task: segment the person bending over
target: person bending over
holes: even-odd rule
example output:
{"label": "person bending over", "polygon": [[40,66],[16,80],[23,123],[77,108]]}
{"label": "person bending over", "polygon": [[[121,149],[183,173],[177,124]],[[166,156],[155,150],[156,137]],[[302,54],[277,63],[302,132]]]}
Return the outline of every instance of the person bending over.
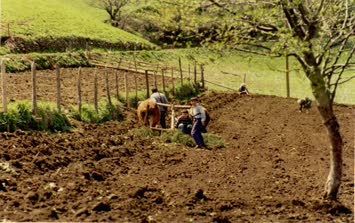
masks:
{"label": "person bending over", "polygon": [[[157,88],[153,88],[152,90],[152,94],[150,98],[151,99],[155,101],[157,103],[167,104],[169,103],[165,95],[164,94],[159,92]],[[166,128],[166,123],[167,107],[161,106],[159,106],[160,110],[160,115],[161,113],[160,120],[160,124],[162,128]]]}

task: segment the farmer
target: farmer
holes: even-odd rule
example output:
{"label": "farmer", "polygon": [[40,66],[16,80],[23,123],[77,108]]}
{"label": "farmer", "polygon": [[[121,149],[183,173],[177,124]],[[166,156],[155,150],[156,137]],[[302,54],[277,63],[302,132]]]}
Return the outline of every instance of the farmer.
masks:
{"label": "farmer", "polygon": [[244,83],[243,82],[240,86],[239,90],[239,94],[242,95],[249,95],[249,91],[246,84]]}
{"label": "farmer", "polygon": [[195,97],[190,99],[191,108],[191,112],[190,114],[193,118],[193,124],[191,132],[191,135],[194,139],[197,145],[196,148],[206,148],[206,146],[204,142],[204,139],[202,135],[202,131],[205,124],[206,118],[205,112],[203,108],[199,103],[198,99]]}
{"label": "farmer", "polygon": [[[157,88],[153,88],[152,90],[152,94],[150,98],[151,99],[155,101],[157,103],[167,104],[169,103],[165,95],[159,92]],[[160,124],[162,128],[166,128],[166,121],[167,107],[161,106],[159,106],[160,110]]]}
{"label": "farmer", "polygon": [[306,99],[300,99],[296,102],[300,105],[299,110],[301,113],[303,110],[304,109],[310,109],[312,105],[312,100],[307,97],[304,98]]}
{"label": "farmer", "polygon": [[192,125],[192,121],[190,117],[189,118],[188,110],[184,110],[182,113],[182,115],[178,117],[177,122],[175,128],[176,128],[180,129],[183,133],[187,134],[191,134]]}

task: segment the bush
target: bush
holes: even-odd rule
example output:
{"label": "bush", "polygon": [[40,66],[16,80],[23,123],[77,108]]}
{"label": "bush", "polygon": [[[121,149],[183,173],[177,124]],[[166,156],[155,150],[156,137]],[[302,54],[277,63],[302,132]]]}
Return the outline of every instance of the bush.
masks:
{"label": "bush", "polygon": [[[186,100],[196,96],[200,93],[199,88],[195,87],[192,83],[186,82],[182,85],[178,85],[175,90],[175,98],[179,100]],[[174,89],[169,89],[171,95],[173,90]]]}
{"label": "bush", "polygon": [[55,132],[62,131],[68,131],[71,126],[69,121],[65,115],[59,112],[55,109],[55,105],[44,103],[38,105],[38,116],[36,119],[32,114],[32,110],[31,106],[29,102],[18,102],[9,104],[9,113],[0,113],[0,131],[7,131],[11,132],[18,129],[27,130],[42,130]]}
{"label": "bush", "polygon": [[[137,95],[137,96],[136,98],[135,92],[131,94],[130,93],[130,97],[131,107],[136,108],[138,107],[138,103],[139,101],[143,101],[146,100],[146,91],[139,91]],[[124,102],[125,104],[125,100],[123,97]]]}
{"label": "bush", "polygon": [[17,120],[16,118],[13,114],[9,113],[0,113],[0,130],[1,132],[5,132],[6,131],[11,132],[16,130],[16,126]]}
{"label": "bush", "polygon": [[77,106],[73,107],[71,115],[71,117],[77,120],[82,121],[88,123],[101,123],[112,120],[123,121],[124,117],[123,113],[120,108],[123,105],[118,101],[112,98],[112,104],[109,103],[108,100],[102,100],[99,102],[98,109],[98,113],[97,113],[93,104],[83,104],[82,107],[81,115],[80,116]]}
{"label": "bush", "polygon": [[68,118],[67,118],[65,114],[61,113],[57,110],[56,105],[51,103],[39,103],[38,106],[37,116],[41,119],[37,121],[39,125],[37,130],[48,130],[54,132],[63,132],[68,131],[71,127],[71,125]]}

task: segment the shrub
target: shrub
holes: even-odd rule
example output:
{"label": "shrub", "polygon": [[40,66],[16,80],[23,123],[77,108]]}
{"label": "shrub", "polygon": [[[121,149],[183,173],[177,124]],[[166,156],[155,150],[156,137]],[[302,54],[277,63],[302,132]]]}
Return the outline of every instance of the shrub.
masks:
{"label": "shrub", "polygon": [[[186,82],[182,85],[178,85],[175,90],[175,98],[179,100],[186,100],[192,97],[193,97],[197,96],[200,92],[199,93],[199,88],[196,88],[192,83]],[[172,93],[173,89],[169,89],[171,95]]]}
{"label": "shrub", "polygon": [[46,103],[40,103],[38,106],[38,116],[37,118],[32,115],[32,110],[31,106],[29,102],[18,102],[9,104],[9,113],[0,113],[0,131],[7,131],[11,132],[17,129],[28,130],[43,130],[55,132],[61,131],[65,131],[69,130],[71,126],[69,121],[65,115],[57,111],[54,105]]}
{"label": "shrub", "polygon": [[11,132],[16,130],[16,126],[17,120],[15,115],[10,113],[0,113],[0,130],[1,132],[5,132],[6,131]]}
{"label": "shrub", "polygon": [[112,120],[123,121],[124,117],[123,113],[120,107],[123,105],[118,101],[112,98],[112,104],[109,103],[108,100],[102,100],[99,102],[98,109],[98,113],[97,113],[93,104],[83,104],[82,107],[81,115],[80,115],[77,107],[73,107],[71,114],[71,117],[77,120],[79,120],[88,123],[101,123]]}
{"label": "shrub", "polygon": [[56,109],[56,105],[55,104],[42,102],[38,104],[38,109],[37,114],[40,119],[38,120],[39,124],[37,131],[38,130],[48,130],[54,132],[63,132],[68,131],[71,127],[71,125],[68,118],[67,118],[65,114],[61,113]]}
{"label": "shrub", "polygon": [[[146,91],[139,91],[137,95],[137,96],[136,98],[135,91],[132,95],[131,93],[130,96],[131,107],[136,108],[138,107],[138,103],[139,101],[143,101],[146,100]],[[125,104],[125,100],[123,97],[124,102]]]}

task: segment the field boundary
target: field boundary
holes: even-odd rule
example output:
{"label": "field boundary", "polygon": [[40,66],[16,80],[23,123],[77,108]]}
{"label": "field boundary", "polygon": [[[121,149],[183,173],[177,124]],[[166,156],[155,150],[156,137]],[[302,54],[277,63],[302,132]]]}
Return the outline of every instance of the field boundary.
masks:
{"label": "field boundary", "polygon": [[[118,63],[114,64],[101,64],[96,61],[90,61],[93,67],[89,68],[72,68],[74,71],[70,76],[66,75],[64,70],[57,63],[54,70],[42,70],[39,75],[35,61],[31,63],[31,73],[26,72],[18,74],[6,73],[6,64],[5,60],[1,60],[1,95],[2,105],[0,111],[5,113],[8,112],[8,104],[15,101],[22,100],[32,101],[32,111],[36,116],[37,110],[37,104],[41,101],[51,101],[56,103],[58,111],[62,111],[64,108],[77,104],[79,113],[81,112],[83,103],[87,103],[94,104],[97,109],[100,99],[106,99],[112,105],[111,98],[115,97],[118,100],[123,99],[119,96],[124,92],[124,99],[125,103],[128,107],[132,106],[130,94],[134,94],[134,98],[137,100],[139,91],[145,91],[145,97],[149,98],[151,88],[159,88],[166,93],[169,86],[174,94],[176,85],[180,84],[184,85],[187,81],[195,86],[202,82],[204,87],[204,72],[203,65],[198,66],[195,61],[193,70],[183,70],[180,59],[179,67],[150,63],[141,61],[120,59]],[[75,94],[76,91],[76,99],[72,98],[70,102],[63,100],[63,94]],[[84,69],[94,69],[94,72],[84,72]],[[99,87],[103,88],[100,95]],[[84,93],[85,89],[90,89]],[[85,97],[90,99],[85,101]]]}

